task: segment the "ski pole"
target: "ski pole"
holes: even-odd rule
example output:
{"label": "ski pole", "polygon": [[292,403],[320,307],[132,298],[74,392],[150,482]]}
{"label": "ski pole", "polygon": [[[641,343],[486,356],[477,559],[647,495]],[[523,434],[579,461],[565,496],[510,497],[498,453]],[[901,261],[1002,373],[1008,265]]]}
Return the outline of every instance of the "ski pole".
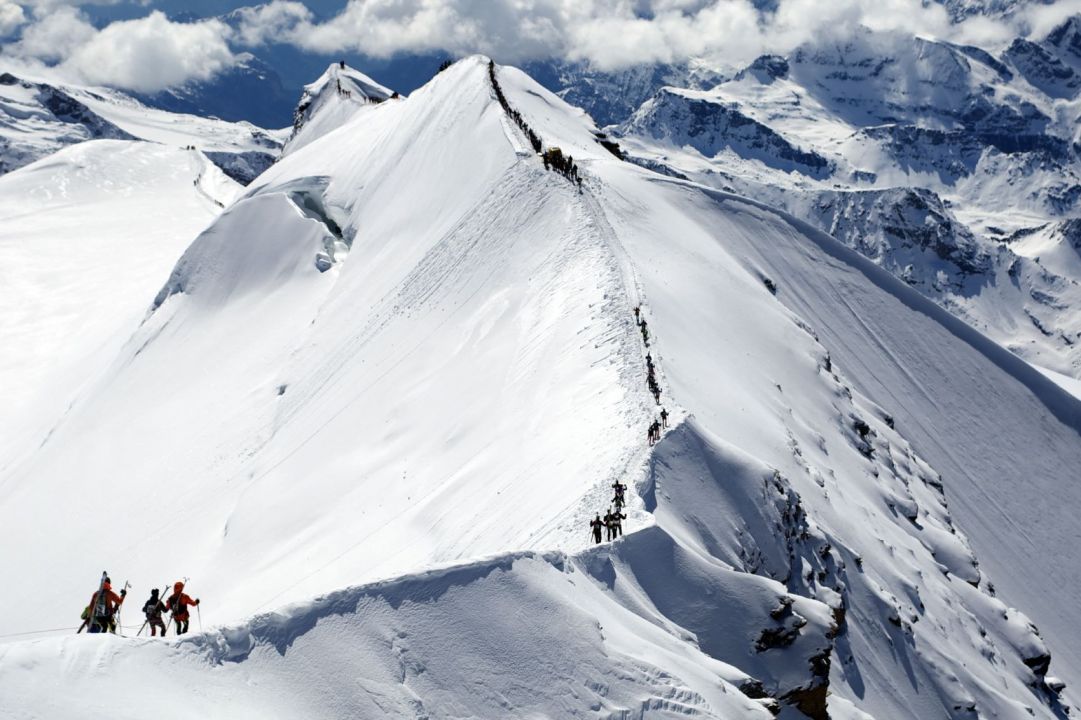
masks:
{"label": "ski pole", "polygon": [[123,601],[126,597],[127,591],[131,586],[129,581],[126,580],[122,588],[121,602],[116,609],[116,625],[119,631],[117,634],[124,638],[123,631],[123,626],[121,620],[121,612]]}
{"label": "ski pole", "polygon": [[197,611],[197,615],[199,622],[199,628],[201,634],[203,630],[201,622],[201,608],[199,604],[197,604],[196,607]]}

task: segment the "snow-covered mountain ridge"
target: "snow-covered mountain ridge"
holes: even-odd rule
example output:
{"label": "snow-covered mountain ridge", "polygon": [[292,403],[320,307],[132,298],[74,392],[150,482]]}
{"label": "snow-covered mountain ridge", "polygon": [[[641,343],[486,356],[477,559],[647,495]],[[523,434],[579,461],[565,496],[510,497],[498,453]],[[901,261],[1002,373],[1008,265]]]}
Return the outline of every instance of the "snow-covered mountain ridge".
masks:
{"label": "snow-covered mountain ridge", "polygon": [[[0,683],[12,683],[16,711],[66,717],[104,704],[110,689],[138,680],[132,713],[171,706],[181,677],[201,680],[203,713],[233,716],[241,708],[272,716],[356,717],[384,714],[764,717],[773,701],[811,717],[1062,717],[1080,665],[1070,613],[1081,583],[1068,549],[1078,491],[1060,477],[1081,461],[1081,404],[1014,357],[819,230],[760,203],[622,163],[598,143],[591,121],[518,71],[469,57],[406,99],[369,106],[274,164],[185,251],[129,341],[36,442],[0,472],[0,541],[35,548],[13,562],[20,581],[53,589],[46,597],[15,597],[0,632],[61,625],[103,557],[143,584],[190,574],[211,631],[180,644],[80,637],[7,645],[0,652]],[[586,520],[604,509],[615,479],[634,487],[626,538],[588,549]],[[546,169],[490,84],[490,71],[522,123],[577,164],[583,184]],[[649,351],[673,425],[654,448],[645,443],[645,428],[658,409],[644,382]],[[48,513],[66,519],[60,535],[32,521]],[[257,613],[319,594],[326,598],[260,617]],[[64,492],[73,477],[108,494]],[[42,696],[43,683],[56,679],[73,691]],[[649,324],[649,348],[633,316],[637,306]],[[81,538],[86,552],[71,554],[69,538]]]}
{"label": "snow-covered mountain ridge", "polygon": [[283,131],[268,131],[245,122],[233,122],[169,112],[150,107],[119,91],[103,88],[89,88],[24,78],[10,72],[1,72],[0,80],[0,173],[9,172],[43,158],[64,147],[89,140],[104,139],[144,140],[180,147],[195,146],[231,177],[242,183],[248,183],[273,163],[281,149],[285,136]]}

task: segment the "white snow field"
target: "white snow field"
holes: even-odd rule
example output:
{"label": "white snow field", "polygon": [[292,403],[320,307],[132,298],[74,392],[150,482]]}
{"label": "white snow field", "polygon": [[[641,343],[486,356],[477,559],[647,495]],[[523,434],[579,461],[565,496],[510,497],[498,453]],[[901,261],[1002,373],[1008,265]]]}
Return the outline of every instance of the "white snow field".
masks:
{"label": "white snow field", "polygon": [[72,146],[0,178],[0,346],[0,466],[26,431],[41,432],[33,418],[54,420],[85,380],[110,362],[145,316],[147,299],[192,240],[235,198],[241,188],[199,153],[140,141],[98,140]]}
{"label": "white snow field", "polygon": [[[583,188],[543,166],[495,97],[486,58],[460,60],[409,97],[375,105],[276,163],[186,251],[132,337],[23,457],[0,472],[0,540],[6,573],[34,592],[8,594],[0,635],[74,626],[102,568],[137,584],[123,622],[134,635],[148,589],[188,575],[205,630],[181,641],[56,635],[0,646],[0,694],[14,718],[195,714],[201,717],[767,717],[771,697],[781,701],[783,718],[1063,718],[1081,673],[1075,612],[1081,577],[1074,551],[1081,490],[1068,474],[1081,464],[1081,403],[1038,372],[828,236],[759,204],[622,163],[595,142],[591,121],[512,67],[494,69],[506,98],[545,142],[576,158]],[[616,479],[634,489],[624,539],[590,549],[586,520],[606,508]],[[646,427],[659,410],[646,388],[646,349],[632,312],[641,305],[671,426],[656,447],[646,445]]]}

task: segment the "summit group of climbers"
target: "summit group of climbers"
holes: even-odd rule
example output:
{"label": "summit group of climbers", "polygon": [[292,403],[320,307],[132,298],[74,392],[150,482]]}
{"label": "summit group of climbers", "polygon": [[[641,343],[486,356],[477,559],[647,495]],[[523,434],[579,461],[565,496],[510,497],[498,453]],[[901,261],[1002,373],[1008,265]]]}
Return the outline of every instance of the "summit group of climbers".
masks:
{"label": "summit group of climbers", "polygon": [[[193,599],[184,592],[185,584],[182,580],[173,584],[173,592],[163,600],[161,596],[167,590],[152,589],[150,597],[143,605],[142,610],[145,620],[138,634],[146,627],[150,627],[151,636],[157,636],[159,629],[162,637],[166,635],[167,625],[164,619],[164,613],[171,613],[171,623],[175,623],[175,635],[184,635],[188,630],[190,619],[189,607],[199,607],[201,601],[197,598]],[[126,583],[117,595],[112,589],[111,580],[104,572],[98,590],[93,593],[89,604],[82,613],[83,624],[78,629],[77,634],[86,628],[89,633],[117,633],[120,610],[126,598],[130,584]]]}

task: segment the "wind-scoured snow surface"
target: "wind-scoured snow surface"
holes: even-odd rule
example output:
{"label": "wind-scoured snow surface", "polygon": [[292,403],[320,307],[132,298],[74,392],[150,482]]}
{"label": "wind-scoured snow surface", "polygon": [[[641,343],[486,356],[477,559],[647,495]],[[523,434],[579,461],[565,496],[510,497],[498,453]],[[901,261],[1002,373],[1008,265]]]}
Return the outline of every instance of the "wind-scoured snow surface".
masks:
{"label": "wind-scoured snow surface", "polygon": [[[1062,718],[1081,667],[1074,613],[1081,579],[1073,553],[1081,491],[1068,477],[1081,461],[1081,403],[1033,369],[833,239],[766,206],[623,164],[597,143],[589,119],[511,67],[494,70],[508,101],[545,142],[573,156],[584,178],[583,189],[543,167],[495,98],[486,59],[469,57],[405,99],[380,103],[282,159],[190,246],[154,299],[140,327],[35,448],[0,474],[0,546],[26,548],[4,567],[22,585],[50,592],[11,595],[0,618],[0,634],[73,625],[103,564],[138,592],[188,575],[207,631],[180,642],[59,636],[0,647],[0,683],[17,715],[82,718],[91,707],[140,718],[185,701],[203,717],[537,717],[769,717],[759,694],[782,701],[786,716],[838,717]],[[634,489],[624,539],[588,549],[586,519],[604,510],[616,479]],[[672,426],[654,449],[645,444],[645,428],[658,410],[647,390],[645,352],[632,310],[638,304],[650,326],[652,354]],[[64,518],[62,534],[38,520]]]}

